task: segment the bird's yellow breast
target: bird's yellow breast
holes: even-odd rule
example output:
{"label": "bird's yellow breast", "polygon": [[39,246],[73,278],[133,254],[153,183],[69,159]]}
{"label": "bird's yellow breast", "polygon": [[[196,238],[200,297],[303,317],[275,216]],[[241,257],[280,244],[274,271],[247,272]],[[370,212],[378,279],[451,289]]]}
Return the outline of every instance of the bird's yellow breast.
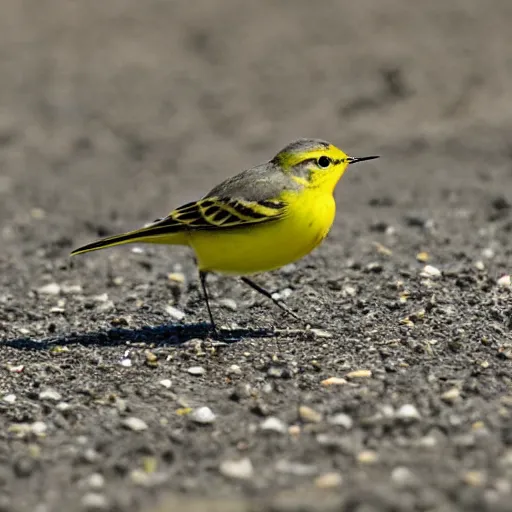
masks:
{"label": "bird's yellow breast", "polygon": [[335,203],[332,194],[316,188],[303,190],[298,193],[288,193],[285,198],[289,205],[286,216],[278,220],[260,224],[253,224],[244,228],[216,232],[198,231],[190,233],[189,244],[195,252],[199,269],[203,271],[210,271],[233,275],[246,275],[273,270],[297,260],[309,253],[325,238],[333,223],[335,214]]}

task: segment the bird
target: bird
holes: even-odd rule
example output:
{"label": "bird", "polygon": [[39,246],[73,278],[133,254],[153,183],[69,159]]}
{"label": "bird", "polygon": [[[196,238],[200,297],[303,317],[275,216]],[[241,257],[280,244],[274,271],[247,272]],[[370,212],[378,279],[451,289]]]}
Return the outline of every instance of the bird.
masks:
{"label": "bird", "polygon": [[279,299],[252,279],[255,274],[275,270],[303,258],[319,245],[329,233],[335,218],[336,206],[333,191],[349,165],[378,158],[380,156],[351,157],[329,142],[320,139],[302,138],[290,142],[270,160],[243,171],[221,182],[200,199],[179,206],[164,217],[135,230],[103,238],[73,250],[71,256],[130,243],[144,243],[188,246],[193,251],[211,328],[217,333],[207,285],[207,274],[215,273],[239,278],[247,285],[270,300],[294,318],[301,319]]}

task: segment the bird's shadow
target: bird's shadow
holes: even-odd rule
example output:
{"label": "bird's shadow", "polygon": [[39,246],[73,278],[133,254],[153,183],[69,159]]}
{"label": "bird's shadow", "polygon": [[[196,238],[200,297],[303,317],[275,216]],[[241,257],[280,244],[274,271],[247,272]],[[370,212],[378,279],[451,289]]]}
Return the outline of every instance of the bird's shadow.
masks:
{"label": "bird's shadow", "polygon": [[212,330],[209,324],[199,323],[197,324],[162,325],[154,327],[146,326],[139,328],[112,328],[107,330],[82,333],[70,333],[65,335],[35,339],[29,337],[9,339],[0,341],[0,346],[6,346],[21,350],[44,350],[51,349],[57,346],[80,345],[86,346],[111,347],[133,343],[151,344],[179,346],[192,339],[209,339],[213,341],[228,343],[233,343],[246,338],[267,338],[279,336],[275,329],[252,329],[248,328]]}

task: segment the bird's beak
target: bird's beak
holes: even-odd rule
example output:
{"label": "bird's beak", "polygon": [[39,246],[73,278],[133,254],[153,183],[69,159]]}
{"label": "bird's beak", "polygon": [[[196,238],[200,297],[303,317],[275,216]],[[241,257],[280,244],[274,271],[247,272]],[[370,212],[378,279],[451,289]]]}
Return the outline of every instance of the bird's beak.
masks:
{"label": "bird's beak", "polygon": [[360,162],[375,159],[380,157],[378,156],[368,156],[366,157],[348,157],[347,160],[349,164],[352,164]]}

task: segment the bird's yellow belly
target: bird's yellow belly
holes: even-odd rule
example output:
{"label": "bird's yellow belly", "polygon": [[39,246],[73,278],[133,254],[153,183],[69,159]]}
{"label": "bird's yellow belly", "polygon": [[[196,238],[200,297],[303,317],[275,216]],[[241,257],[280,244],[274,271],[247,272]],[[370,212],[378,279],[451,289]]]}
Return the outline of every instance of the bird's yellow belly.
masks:
{"label": "bird's yellow belly", "polygon": [[210,232],[206,231],[191,233],[189,243],[196,255],[199,270],[234,275],[246,275],[273,270],[297,260],[309,253],[325,238],[333,223],[335,212],[335,204],[332,196],[315,197],[312,193],[306,197],[301,197],[301,206],[291,205],[288,215],[283,219],[258,225],[254,224],[245,228],[221,232]]}

